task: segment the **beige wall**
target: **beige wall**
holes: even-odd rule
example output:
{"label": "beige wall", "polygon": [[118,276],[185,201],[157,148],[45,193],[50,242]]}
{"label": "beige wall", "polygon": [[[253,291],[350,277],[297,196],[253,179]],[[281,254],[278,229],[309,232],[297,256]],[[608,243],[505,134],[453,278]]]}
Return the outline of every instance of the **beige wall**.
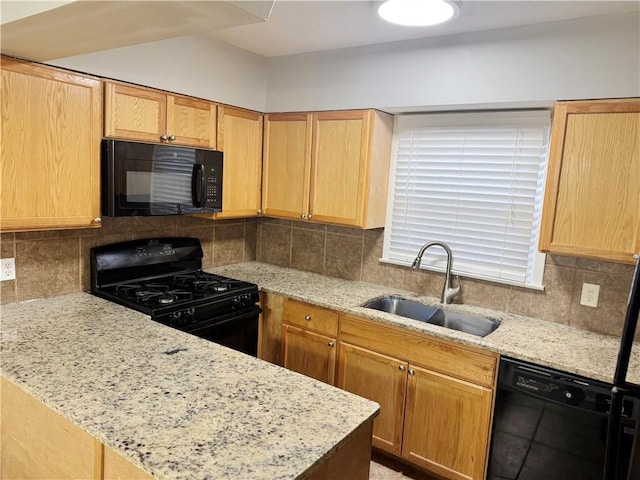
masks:
{"label": "beige wall", "polygon": [[166,236],[194,236],[200,238],[204,252],[203,264],[205,268],[255,259],[256,236],[257,226],[256,219],[214,221],[184,216],[161,216],[157,217],[123,217],[117,218],[103,217],[103,229],[68,230],[14,233],[5,233],[0,236],[0,258],[16,258],[16,280],[0,282],[0,300],[1,304],[90,290],[89,249],[95,246],[133,239]]}
{"label": "beige wall", "polygon": [[[462,303],[548,320],[606,334],[617,335],[621,333],[633,268],[627,265],[548,255],[544,275],[545,292],[470,279],[462,278]],[[357,280],[404,289],[439,298],[444,280],[444,274],[422,271],[416,272],[408,268],[379,263],[378,259],[382,256],[383,229],[363,230],[263,218],[258,227],[257,259],[264,262],[352,280]],[[600,285],[599,306],[595,308],[579,305],[582,286],[584,282]]]}

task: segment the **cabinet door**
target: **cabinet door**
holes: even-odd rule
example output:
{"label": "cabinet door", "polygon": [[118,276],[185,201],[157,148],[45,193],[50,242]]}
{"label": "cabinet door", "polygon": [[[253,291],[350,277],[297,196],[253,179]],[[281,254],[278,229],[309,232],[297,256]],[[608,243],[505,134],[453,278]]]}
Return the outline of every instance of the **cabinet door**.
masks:
{"label": "cabinet door", "polygon": [[327,112],[314,114],[314,131],[310,196],[310,213],[315,221],[354,225],[358,225],[362,218],[365,193],[366,161],[368,153],[367,140],[369,133],[370,120],[368,111],[349,111],[347,112]]}
{"label": "cabinet door", "polygon": [[217,104],[210,102],[187,97],[167,95],[167,107],[166,134],[168,138],[168,143],[203,148],[216,148],[216,124]]}
{"label": "cabinet door", "polygon": [[483,480],[485,476],[490,434],[492,401],[493,395],[490,389],[410,365],[405,420],[403,447],[403,457],[437,474],[449,479],[464,479]]}
{"label": "cabinet door", "polygon": [[101,478],[102,444],[11,382],[2,377],[0,390],[2,403],[1,414],[0,447],[1,451],[0,462],[0,477],[4,479],[96,479]]}
{"label": "cabinet door", "polygon": [[547,252],[580,256],[609,261],[633,263],[633,254],[640,252],[640,99],[607,101],[559,102],[555,106],[549,163],[540,238],[540,249]]}
{"label": "cabinet door", "polygon": [[218,149],[224,152],[223,169],[223,212],[216,214],[216,218],[246,217],[257,216],[261,206],[262,148],[262,135],[263,117],[261,113],[225,106],[219,106]]}
{"label": "cabinet door", "polygon": [[312,128],[311,114],[270,114],[265,116],[263,178],[263,212],[267,216],[297,219],[306,218],[308,213],[309,185],[311,158],[311,134]]}
{"label": "cabinet door", "polygon": [[0,217],[3,231],[12,231],[78,228],[100,225],[100,150],[102,106],[101,84],[99,80],[39,65],[2,57],[2,102],[0,142],[2,157],[0,172],[2,185]]}
{"label": "cabinet door", "polygon": [[289,369],[326,383],[333,385],[335,378],[336,350],[335,345],[335,338],[332,338],[285,324],[283,328],[283,366]]}
{"label": "cabinet door", "polygon": [[407,375],[407,363],[392,357],[383,355],[345,343],[341,341],[339,351],[337,387],[376,402],[380,405],[380,414],[374,419],[373,438],[373,446],[400,456],[403,424]]}
{"label": "cabinet door", "polygon": [[149,89],[130,86],[117,83],[105,82],[105,122],[104,129],[106,137],[114,137],[153,143],[158,143],[162,141],[161,137],[166,134],[166,122],[167,96],[162,92]]}

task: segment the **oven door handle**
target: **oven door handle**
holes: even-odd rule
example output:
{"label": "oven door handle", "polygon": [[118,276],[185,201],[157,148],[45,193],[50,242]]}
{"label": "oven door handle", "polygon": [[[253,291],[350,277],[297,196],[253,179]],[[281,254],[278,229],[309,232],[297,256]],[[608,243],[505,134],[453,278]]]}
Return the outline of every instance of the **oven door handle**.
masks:
{"label": "oven door handle", "polygon": [[193,206],[199,208],[204,206],[205,200],[205,180],[204,164],[196,164],[193,166],[192,181],[192,196]]}

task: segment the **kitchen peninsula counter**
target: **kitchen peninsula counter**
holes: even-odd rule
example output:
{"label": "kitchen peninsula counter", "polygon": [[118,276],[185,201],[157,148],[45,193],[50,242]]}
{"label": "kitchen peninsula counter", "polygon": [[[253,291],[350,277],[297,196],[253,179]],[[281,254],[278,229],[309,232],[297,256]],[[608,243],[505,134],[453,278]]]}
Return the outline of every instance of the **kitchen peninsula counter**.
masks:
{"label": "kitchen peninsula counter", "polygon": [[154,322],[145,315],[86,293],[76,294],[6,305],[1,308],[1,375],[146,472],[159,479],[301,479],[310,476],[359,432],[371,423],[379,408],[377,404],[287,370]]}
{"label": "kitchen peninsula counter", "polygon": [[[431,305],[439,305],[437,298],[420,296],[413,292],[368,283],[345,280],[259,262],[247,262],[210,269],[212,272],[255,283],[264,291],[366,318],[459,343],[481,348],[514,358],[607,382],[612,382],[620,339],[557,323],[465,305],[447,305],[448,309],[480,316],[495,318],[501,321],[499,328],[483,338],[360,306],[372,298],[395,294]],[[628,380],[640,384],[640,345],[635,344],[630,363]]]}

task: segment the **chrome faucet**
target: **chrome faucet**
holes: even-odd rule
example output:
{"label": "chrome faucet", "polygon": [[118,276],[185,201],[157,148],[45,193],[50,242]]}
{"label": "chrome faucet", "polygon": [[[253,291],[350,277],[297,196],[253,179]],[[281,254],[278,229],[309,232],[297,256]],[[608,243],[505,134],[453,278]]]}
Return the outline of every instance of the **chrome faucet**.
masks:
{"label": "chrome faucet", "polygon": [[420,266],[423,254],[430,246],[439,246],[443,248],[447,255],[447,264],[444,284],[441,296],[441,303],[446,304],[450,303],[451,299],[457,295],[460,291],[460,281],[459,276],[455,275],[457,286],[453,289],[450,284],[451,279],[452,257],[452,252],[450,248],[445,242],[434,241],[424,244],[421,248],[417,256],[411,265],[413,269],[418,270]]}

